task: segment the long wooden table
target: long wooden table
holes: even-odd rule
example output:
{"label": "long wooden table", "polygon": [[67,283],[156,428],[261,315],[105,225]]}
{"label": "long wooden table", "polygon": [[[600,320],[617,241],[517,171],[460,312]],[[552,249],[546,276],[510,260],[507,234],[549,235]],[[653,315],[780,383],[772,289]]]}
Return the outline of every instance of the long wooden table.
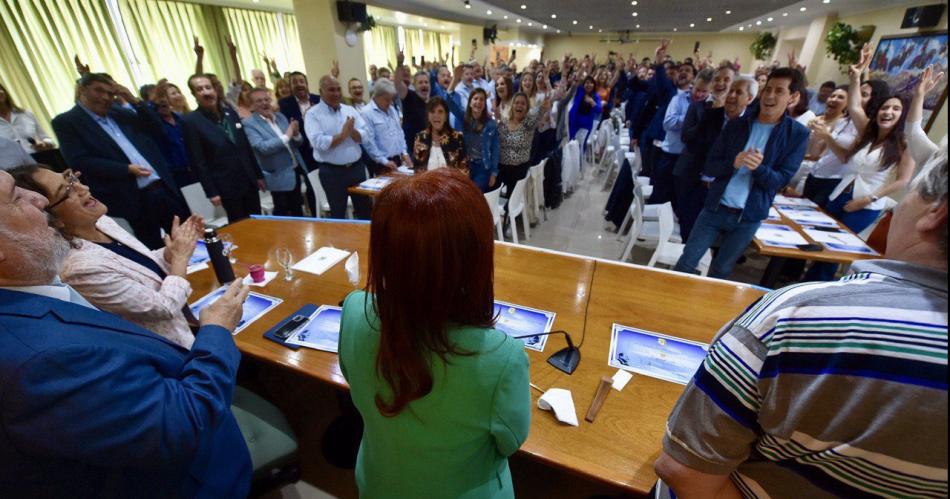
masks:
{"label": "long wooden table", "polygon": [[[617,371],[607,365],[612,323],[618,323],[708,343],[720,328],[763,293],[749,286],[497,242],[495,248],[495,298],[558,313],[553,328],[569,331],[583,356],[576,372],[570,376],[547,365],[546,358],[566,344],[562,337],[551,336],[543,353],[528,351],[531,364],[531,382],[543,388],[565,388],[571,390],[581,424],[578,428],[560,424],[549,411],[534,410],[529,438],[519,451],[549,465],[636,494],[646,494],[657,479],[652,466],[659,452],[667,415],[684,387],[637,374],[622,392],[611,391],[595,423],[582,421],[601,377]],[[306,304],[338,304],[354,287],[349,284],[341,263],[319,276],[297,272],[293,281],[283,282],[283,272],[265,287],[252,290],[284,299],[283,303],[234,337],[242,353],[342,388],[347,388],[335,354],[307,349],[292,351],[262,337],[265,331]],[[298,260],[325,245],[359,252],[364,283],[368,258],[369,226],[365,224],[271,220],[246,220],[222,229],[237,243],[235,273],[243,276],[248,265],[261,262],[267,270],[280,270],[273,255],[275,248],[287,247]],[[209,269],[188,276],[194,290],[193,302],[218,286]],[[540,394],[532,390],[535,405]]]}
{"label": "long wooden table", "polygon": [[[878,254],[873,255],[829,250],[824,245],[820,251],[806,251],[796,248],[788,248],[766,245],[757,238],[753,238],[753,244],[759,254],[770,257],[770,261],[764,273],[760,285],[769,288],[774,288],[783,266],[788,259],[810,260],[840,264],[850,264],[856,261],[882,258]],[[811,244],[816,244],[815,240],[806,233],[801,225],[779,212],[781,220],[777,221],[766,220],[762,223],[774,223],[788,226],[797,232],[807,241]],[[855,233],[839,222],[837,228],[842,231],[855,235]],[[821,208],[813,208],[827,215]]]}

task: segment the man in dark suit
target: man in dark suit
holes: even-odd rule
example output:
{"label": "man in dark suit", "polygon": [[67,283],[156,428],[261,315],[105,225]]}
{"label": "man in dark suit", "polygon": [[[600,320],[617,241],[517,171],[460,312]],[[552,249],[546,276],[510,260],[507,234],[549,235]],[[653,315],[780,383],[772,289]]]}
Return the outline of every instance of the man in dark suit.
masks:
{"label": "man in dark suit", "polygon": [[[115,83],[109,75],[101,73],[87,73],[79,79],[79,100],[72,109],[54,118],[52,124],[66,162],[72,169],[83,173],[83,180],[95,196],[110,207],[110,215],[126,219],[132,227],[137,238],[150,248],[157,249],[163,245],[161,228],[170,234],[172,219],[176,215],[185,220],[189,214],[186,203],[157,144],[164,132],[160,119],[148,105],[124,87]],[[128,104],[122,107],[116,103],[117,96]]]}
{"label": "man in dark suit", "polygon": [[222,104],[210,78],[203,74],[197,74],[189,78],[188,84],[198,103],[198,109],[182,117],[183,132],[190,163],[210,202],[215,206],[224,206],[230,224],[262,212],[258,190],[265,190],[263,175],[248,141],[238,114],[228,106]]}
{"label": "man in dark suit", "polygon": [[56,274],[71,246],[47,224],[45,197],[15,187],[12,176],[0,171],[0,403],[0,497],[247,497],[253,472],[248,449],[230,408],[240,356],[231,333],[240,319],[247,290],[237,279],[225,295],[201,313],[201,326],[190,351],[151,332],[94,308],[73,289],[59,282]]}
{"label": "man in dark suit", "polygon": [[682,240],[687,241],[690,232],[703,206],[708,190],[701,174],[709,151],[728,121],[743,115],[748,105],[757,93],[757,82],[750,78],[742,78],[733,82],[729,88],[722,107],[704,108],[704,102],[691,103],[682,131],[682,138],[686,147],[673,169],[675,191],[678,202],[677,216],[679,220]]}
{"label": "man in dark suit", "polygon": [[300,72],[293,72],[290,76],[290,83],[293,94],[278,101],[280,111],[289,121],[296,120],[301,126],[300,132],[304,139],[299,148],[309,172],[317,168],[313,155],[312,147],[303,128],[305,115],[308,110],[320,102],[320,97],[310,92],[307,76]]}

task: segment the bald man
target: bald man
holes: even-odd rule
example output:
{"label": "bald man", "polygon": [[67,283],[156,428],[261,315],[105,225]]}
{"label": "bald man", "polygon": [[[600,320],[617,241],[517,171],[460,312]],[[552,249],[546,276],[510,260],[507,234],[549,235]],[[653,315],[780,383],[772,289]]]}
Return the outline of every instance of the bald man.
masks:
{"label": "bald man", "polygon": [[[320,102],[307,111],[304,121],[306,134],[313,148],[313,156],[319,168],[319,177],[330,206],[331,218],[345,219],[349,194],[346,189],[366,180],[366,166],[361,159],[362,155],[361,144],[364,137],[369,137],[365,122],[357,110],[351,106],[342,103],[343,96],[339,80],[329,75],[325,75],[319,80]],[[351,196],[356,218],[368,220],[370,216],[371,201],[366,196]]]}

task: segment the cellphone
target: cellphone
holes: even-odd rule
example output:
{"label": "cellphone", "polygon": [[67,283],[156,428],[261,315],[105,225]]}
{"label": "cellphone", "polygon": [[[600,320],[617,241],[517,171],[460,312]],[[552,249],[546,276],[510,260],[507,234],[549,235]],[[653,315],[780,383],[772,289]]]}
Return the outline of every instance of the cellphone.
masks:
{"label": "cellphone", "polygon": [[693,53],[695,53],[699,51],[700,45],[700,41],[696,41],[694,45],[694,48]]}
{"label": "cellphone", "polygon": [[810,252],[818,252],[823,250],[822,246],[818,244],[802,244],[797,246],[797,248],[803,251]]}
{"label": "cellphone", "polygon": [[812,226],[811,229],[816,230],[827,232],[838,233],[842,232],[841,230],[836,228],[830,227],[816,226]]}
{"label": "cellphone", "polygon": [[301,315],[294,315],[292,318],[273,333],[275,337],[283,341],[287,340],[293,333],[307,322],[308,317]]}

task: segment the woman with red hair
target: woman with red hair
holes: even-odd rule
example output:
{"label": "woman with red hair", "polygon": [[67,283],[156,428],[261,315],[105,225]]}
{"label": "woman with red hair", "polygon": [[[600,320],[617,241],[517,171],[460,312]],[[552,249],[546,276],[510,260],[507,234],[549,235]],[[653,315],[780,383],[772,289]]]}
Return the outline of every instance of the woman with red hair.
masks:
{"label": "woman with red hair", "polygon": [[343,306],[339,347],[340,365],[365,426],[356,466],[356,479],[361,498],[410,498],[431,497],[514,498],[507,458],[528,438],[531,404],[528,379],[528,359],[522,343],[494,329],[492,216],[481,192],[465,174],[453,169],[438,169],[399,180],[386,187],[376,199],[371,225],[369,273],[366,289],[349,294]]}

